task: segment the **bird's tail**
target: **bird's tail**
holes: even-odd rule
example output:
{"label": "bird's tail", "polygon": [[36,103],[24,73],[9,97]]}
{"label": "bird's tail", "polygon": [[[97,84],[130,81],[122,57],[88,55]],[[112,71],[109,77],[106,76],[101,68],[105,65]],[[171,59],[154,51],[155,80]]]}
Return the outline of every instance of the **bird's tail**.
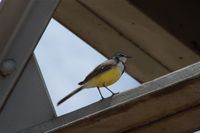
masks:
{"label": "bird's tail", "polygon": [[57,107],[59,105],[71,97],[75,94],[82,90],[83,88],[83,86],[80,87],[76,89],[66,96],[60,100],[57,104]]}

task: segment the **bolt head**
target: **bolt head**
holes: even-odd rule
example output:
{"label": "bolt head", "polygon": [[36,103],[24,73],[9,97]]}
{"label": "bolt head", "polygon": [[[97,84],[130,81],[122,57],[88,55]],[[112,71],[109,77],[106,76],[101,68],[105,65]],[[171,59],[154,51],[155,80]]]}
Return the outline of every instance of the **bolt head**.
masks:
{"label": "bolt head", "polygon": [[6,76],[11,74],[15,71],[16,67],[16,62],[12,59],[6,59],[8,60],[4,60],[0,65],[0,71],[2,76]]}

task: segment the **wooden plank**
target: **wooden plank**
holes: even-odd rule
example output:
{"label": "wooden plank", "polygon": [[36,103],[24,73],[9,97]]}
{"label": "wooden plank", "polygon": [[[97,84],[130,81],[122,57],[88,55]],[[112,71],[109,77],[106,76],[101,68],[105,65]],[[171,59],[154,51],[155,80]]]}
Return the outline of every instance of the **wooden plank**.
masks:
{"label": "wooden plank", "polygon": [[[116,108],[104,113],[103,112],[93,117],[85,118],[79,121],[67,126],[64,128],[57,131],[57,133],[67,133],[65,132],[76,133],[82,132],[93,133],[93,132],[100,133],[121,132],[125,131],[130,128],[136,128],[147,124],[167,116],[173,115],[174,113],[178,114],[179,111],[192,107],[196,105],[200,104],[200,90],[198,89],[200,85],[200,80],[192,82],[183,85],[172,87],[170,91],[166,92],[160,93],[151,97],[151,96],[141,99],[135,103],[132,103],[132,109],[130,104],[125,104],[120,108],[116,109]],[[196,124],[194,128],[190,123],[189,129],[196,129]],[[174,89],[176,91],[168,93]],[[196,118],[199,120],[200,122],[200,118]],[[198,115],[193,114],[197,117]],[[178,125],[175,127],[179,128]],[[200,125],[197,126],[200,128]],[[174,128],[171,124],[172,128]],[[159,128],[161,127],[156,127]],[[159,129],[154,129],[157,130]],[[170,131],[170,127],[169,128]]]}
{"label": "wooden plank", "polygon": [[123,36],[117,31],[111,27],[111,26],[100,19],[94,14],[92,13],[76,1],[72,0],[63,0],[57,8],[57,9],[54,15],[55,19],[62,23],[65,26],[70,29],[86,41],[93,47],[108,57],[110,57],[114,52],[118,51],[122,51],[133,57],[133,59],[128,61],[127,68],[128,72],[137,79],[142,82],[148,81],[165,74],[169,72],[167,69],[158,62],[151,57],[142,50],[135,46],[133,43]]}
{"label": "wooden plank", "polygon": [[[21,0],[20,2],[16,0],[15,1],[9,0],[4,0],[3,3],[3,7],[1,8],[0,19],[0,36],[0,52],[2,53],[4,49],[5,45],[8,41],[10,37],[10,36],[14,31],[15,27],[16,28],[19,21],[25,9],[30,1],[25,0],[23,1]],[[13,6],[14,4],[16,8],[17,7],[18,10],[13,10]],[[12,4],[8,3],[11,1],[12,1]]]}
{"label": "wooden plank", "polygon": [[[139,87],[104,100],[93,104],[71,113],[67,114],[55,119],[41,124],[32,128],[22,131],[22,133],[32,132],[36,133],[40,132],[44,132],[67,133],[65,132],[76,133],[84,132],[91,133],[100,133],[121,132],[126,131],[131,128],[134,129],[159,120],[164,119],[170,116],[174,116],[184,111],[189,110],[195,107],[200,105],[200,88],[199,90],[200,82],[200,62],[193,65],[183,69],[146,83]],[[189,129],[195,129],[198,127],[196,125],[192,126],[191,123]],[[200,117],[196,116],[195,121],[199,121]]]}
{"label": "wooden plank", "polygon": [[146,125],[135,129],[131,129],[127,131],[122,131],[125,133],[161,133],[190,133],[194,132],[199,129],[200,129],[200,120],[198,116],[200,116],[200,104],[199,106],[192,108],[188,110],[183,111],[178,114],[173,115],[157,121]]}
{"label": "wooden plank", "polygon": [[164,29],[154,22],[126,0],[77,0],[81,3],[87,8],[93,12],[98,16],[115,28],[118,31],[129,39],[129,40],[142,49],[154,58],[156,59],[169,69],[173,71],[181,68],[188,65],[199,61],[200,57],[194,52],[181,43],[181,42],[164,30]]}
{"label": "wooden plank", "polygon": [[[31,56],[36,45],[40,37],[52,15],[53,12],[56,7],[58,0],[29,0],[27,4],[27,0],[17,0],[16,3],[11,0],[6,0],[4,4],[5,4],[3,8],[7,10],[2,10],[7,12],[0,12],[0,19],[5,17],[5,20],[0,22],[0,29],[1,26],[6,27],[13,27],[8,29],[2,27],[1,33],[7,33],[0,37],[1,38],[7,37],[6,42],[7,43],[3,43],[3,49],[0,50],[0,63],[9,59],[13,61],[15,65],[14,70],[11,74],[7,75],[3,75],[3,69],[0,73],[0,112],[6,103],[6,101],[11,93],[19,78],[28,60]],[[13,13],[13,9],[19,9],[19,12]],[[11,23],[8,21],[15,21]],[[2,22],[8,22],[6,23],[1,23]],[[5,8],[8,7],[8,9]],[[44,6],[45,3],[45,8]],[[5,39],[0,39],[1,40]]]}
{"label": "wooden plank", "polygon": [[197,52],[200,56],[200,37],[199,39],[200,31],[200,25],[199,27],[200,19],[199,14],[200,10],[199,5],[200,5],[200,1],[196,0],[190,1],[170,0],[147,0],[128,0],[130,3],[134,5],[150,17],[169,32],[175,36],[180,40],[185,43],[186,46],[192,48],[192,50]]}

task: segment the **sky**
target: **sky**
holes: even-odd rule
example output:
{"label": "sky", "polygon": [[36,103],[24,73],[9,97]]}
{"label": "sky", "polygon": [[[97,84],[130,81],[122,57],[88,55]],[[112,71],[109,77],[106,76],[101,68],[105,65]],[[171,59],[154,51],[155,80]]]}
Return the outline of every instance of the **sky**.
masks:
{"label": "sky", "polygon": [[[96,66],[107,59],[97,51],[91,47],[85,42],[71,32],[56,21],[57,20],[52,19],[51,20],[45,31],[36,48],[34,53],[35,53],[40,68],[50,96],[56,112],[57,116],[60,116],[67,113],[71,112],[80,108],[96,102],[100,100],[101,98],[96,88],[86,89],[82,91],[75,95],[59,106],[56,106],[57,102],[62,98],[75,89],[79,87],[78,83],[84,79],[87,74],[93,70]],[[108,87],[115,92],[122,92],[127,90],[132,89],[140,85],[141,84],[130,76],[128,74],[124,73],[119,81],[113,85]],[[107,90],[102,88],[101,90],[104,97],[109,97],[111,94]]]}

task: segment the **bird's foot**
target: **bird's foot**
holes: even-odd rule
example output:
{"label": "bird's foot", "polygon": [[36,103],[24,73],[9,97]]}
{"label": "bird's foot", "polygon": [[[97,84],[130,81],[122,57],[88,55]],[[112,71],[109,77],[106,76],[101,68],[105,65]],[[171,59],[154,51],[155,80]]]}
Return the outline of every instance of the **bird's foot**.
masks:
{"label": "bird's foot", "polygon": [[102,101],[106,98],[102,97],[100,97],[102,98],[98,101]]}
{"label": "bird's foot", "polygon": [[115,93],[112,93],[111,97],[115,95],[119,94],[119,92]]}

